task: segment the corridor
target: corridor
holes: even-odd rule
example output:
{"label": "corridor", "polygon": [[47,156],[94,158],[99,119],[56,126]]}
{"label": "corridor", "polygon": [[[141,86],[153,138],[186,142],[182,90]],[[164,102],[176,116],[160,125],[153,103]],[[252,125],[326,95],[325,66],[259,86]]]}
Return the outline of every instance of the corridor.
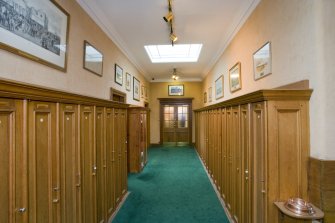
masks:
{"label": "corridor", "polygon": [[128,178],[128,189],[130,193],[124,204],[114,219],[113,223],[202,223],[222,223],[229,222],[219,200],[195,151],[192,147],[183,146],[185,147],[154,147],[149,150],[149,156],[147,165],[140,174],[131,174]]}

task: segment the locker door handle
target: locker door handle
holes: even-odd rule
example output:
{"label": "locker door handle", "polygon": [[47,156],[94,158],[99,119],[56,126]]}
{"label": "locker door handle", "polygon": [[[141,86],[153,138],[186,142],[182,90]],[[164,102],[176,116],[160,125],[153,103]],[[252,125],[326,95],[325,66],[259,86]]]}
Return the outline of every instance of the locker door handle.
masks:
{"label": "locker door handle", "polygon": [[58,203],[59,201],[59,199],[53,199],[52,203],[53,202],[54,203]]}
{"label": "locker door handle", "polygon": [[26,212],[26,208],[19,208],[17,211],[20,213],[22,213]]}

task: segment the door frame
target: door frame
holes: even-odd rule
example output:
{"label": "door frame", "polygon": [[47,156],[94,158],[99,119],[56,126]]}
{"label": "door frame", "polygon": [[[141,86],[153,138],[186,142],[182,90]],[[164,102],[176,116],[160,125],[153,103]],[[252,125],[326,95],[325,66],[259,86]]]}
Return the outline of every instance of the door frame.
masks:
{"label": "door frame", "polygon": [[192,107],[192,102],[193,98],[158,98],[158,99],[160,103],[160,140],[159,144],[162,145],[163,143],[163,109],[164,105],[185,105],[185,104],[189,106],[189,121],[190,119],[189,126],[189,137],[188,141],[190,146],[192,143],[192,122],[193,124],[192,115],[193,112]]}

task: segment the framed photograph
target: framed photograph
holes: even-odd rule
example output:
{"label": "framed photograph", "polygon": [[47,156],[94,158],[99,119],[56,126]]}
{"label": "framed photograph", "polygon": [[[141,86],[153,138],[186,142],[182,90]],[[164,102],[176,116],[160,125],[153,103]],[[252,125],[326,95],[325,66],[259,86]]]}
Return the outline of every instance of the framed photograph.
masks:
{"label": "framed photograph", "polygon": [[69,14],[53,0],[49,1],[41,0],[0,0],[0,48],[35,61],[48,66],[65,72],[67,67],[67,49],[68,41],[69,19]]}
{"label": "framed photograph", "polygon": [[223,97],[224,95],[224,88],[223,90],[224,82],[223,75],[221,75],[215,82],[215,98],[218,99]]}
{"label": "framed photograph", "polygon": [[145,87],[145,98],[148,99],[148,89],[149,88]]}
{"label": "framed photograph", "polygon": [[84,69],[85,69],[91,72],[100,76],[104,75],[103,74],[103,57],[102,53],[97,50],[96,48],[86,41],[84,41],[84,52],[83,63]]}
{"label": "framed photograph", "polygon": [[168,95],[171,96],[183,96],[184,94],[184,85],[168,85]]}
{"label": "framed photograph", "polygon": [[209,87],[208,92],[208,102],[212,102],[212,87]]}
{"label": "framed photograph", "polygon": [[268,75],[272,73],[272,69],[271,52],[271,44],[272,43],[268,42],[264,45],[258,50],[253,54],[253,63],[254,75],[254,79],[257,80]]}
{"label": "framed photograph", "polygon": [[131,74],[127,73],[126,74],[126,89],[127,91],[131,91]]}
{"label": "framed photograph", "polygon": [[141,87],[141,98],[144,98],[145,96],[145,87],[143,84]]}
{"label": "framed photograph", "polygon": [[115,65],[115,82],[118,84],[122,86],[123,84],[123,69],[119,66],[116,64]]}
{"label": "framed photograph", "polygon": [[135,77],[133,77],[133,99],[137,101],[140,101],[140,81]]}
{"label": "framed photograph", "polygon": [[204,92],[204,103],[207,103],[207,92]]}
{"label": "framed photograph", "polygon": [[234,92],[241,89],[241,66],[240,62],[237,62],[229,71],[230,92]]}

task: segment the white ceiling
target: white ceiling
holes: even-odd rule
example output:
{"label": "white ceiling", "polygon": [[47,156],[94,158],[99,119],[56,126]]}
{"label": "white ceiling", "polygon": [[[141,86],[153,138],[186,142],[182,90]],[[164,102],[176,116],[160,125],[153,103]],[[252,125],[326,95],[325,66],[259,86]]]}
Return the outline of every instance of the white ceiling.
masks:
{"label": "white ceiling", "polygon": [[186,81],[199,81],[204,77],[216,62],[227,46],[232,38],[237,32],[254,9],[261,0],[172,0],[172,9],[174,16],[174,31],[178,38],[177,44],[202,43],[203,47],[198,62],[194,63],[168,63],[152,64],[143,46],[146,45],[170,44],[169,35],[170,32],[168,24],[162,18],[168,11],[168,0],[76,0],[92,18],[127,56],[137,68],[149,80],[155,79],[155,81],[171,81],[171,75],[174,67],[179,73],[181,80]]}

